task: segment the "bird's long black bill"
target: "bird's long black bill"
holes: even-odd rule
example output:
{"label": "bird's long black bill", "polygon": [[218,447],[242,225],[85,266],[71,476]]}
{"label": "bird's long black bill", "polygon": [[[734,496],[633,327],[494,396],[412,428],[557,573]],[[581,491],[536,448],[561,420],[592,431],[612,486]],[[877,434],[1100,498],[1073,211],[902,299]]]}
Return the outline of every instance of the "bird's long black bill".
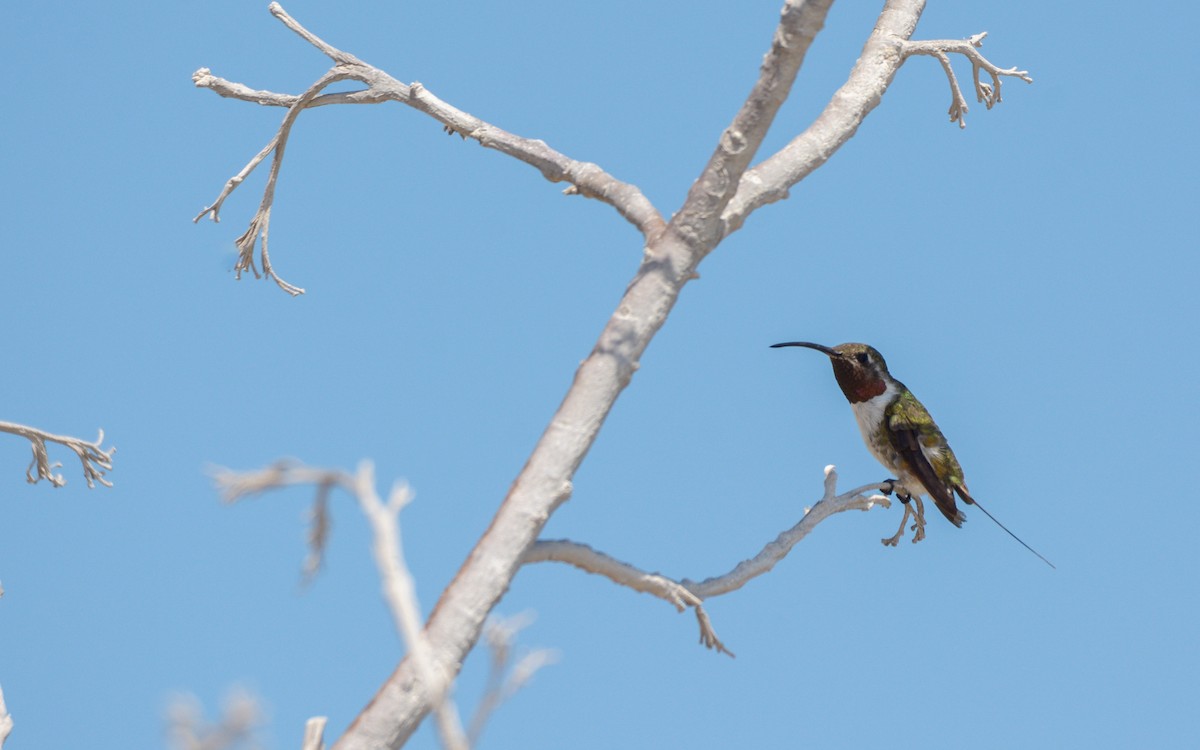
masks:
{"label": "bird's long black bill", "polygon": [[810,342],[784,342],[771,345],[771,348],[794,347],[803,347],[817,350],[822,352],[831,357],[841,357],[842,355],[834,349],[823,345]]}
{"label": "bird's long black bill", "polygon": [[972,498],[972,504],[980,510],[1002,529],[1023,546],[1053,569],[1056,569],[1056,566],[1034,549],[1027,544],[993,516],[985,508]]}

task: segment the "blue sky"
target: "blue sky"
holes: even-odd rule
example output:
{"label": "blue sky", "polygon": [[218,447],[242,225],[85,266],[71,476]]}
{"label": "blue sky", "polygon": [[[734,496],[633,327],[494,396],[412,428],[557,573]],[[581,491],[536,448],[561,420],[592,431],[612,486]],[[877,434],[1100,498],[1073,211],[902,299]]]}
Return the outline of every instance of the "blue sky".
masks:
{"label": "blue sky", "polygon": [[[498,611],[537,613],[521,641],[562,655],[492,720],[482,747],[1080,747],[1190,747],[1197,733],[1196,479],[1197,259],[1195,4],[1168,1],[1118,14],[1019,0],[988,4],[931,2],[916,36],[955,39],[988,30],[984,51],[996,64],[1028,68],[1036,83],[1007,82],[998,108],[971,107],[965,132],[946,122],[947,83],[934,59],[912,59],[855,138],[781,203],[764,208],[705,261],[614,411],[546,535],[581,540],[646,569],[697,579],[724,572],[795,522],[820,495],[823,466],[836,463],[846,487],[882,479],[822,356],[766,347],[780,340],[869,341],[930,409],[952,442],[976,497],[1059,568],[1052,572],[976,512],[961,531],[931,515],[927,541],[884,549],[900,510],[845,514],[826,521],[769,575],[708,606],[735,660],[701,649],[692,616],[569,568],[540,565],[521,572]],[[211,464],[253,469],[284,455],[344,469],[371,457],[382,483],[406,477],[418,496],[403,517],[406,553],[428,608],[482,532],[640,261],[640,237],[604,204],[566,196],[529,167],[442,133],[436,123],[398,104],[305,112],[290,141],[272,221],[272,257],[280,274],[310,291],[293,300],[265,281],[233,280],[234,244],[260,199],[261,172],[227,202],[220,225],[190,220],[272,135],[283,113],[195,90],[189,76],[199,66],[252,87],[299,93],[328,63],[253,1],[205,4],[4,4],[9,91],[0,124],[0,210],[8,262],[0,278],[2,419],[89,437],[102,426],[118,449],[112,489],[89,490],[65,454],[68,487],[26,486],[27,443],[0,435],[0,675],[20,748],[163,746],[163,710],[173,693],[195,693],[212,714],[233,685],[254,690],[268,709],[267,747],[298,747],[305,718],[326,713],[336,737],[402,655],[370,561],[366,524],[348,500],[338,502],[325,573],[308,589],[299,585],[309,493],[297,490],[223,508],[205,472]],[[779,2],[449,4],[291,1],[285,8],[326,40],[499,126],[537,139],[639,185],[666,215],[675,210],[753,81],[777,20]],[[771,153],[806,126],[851,68],[880,4],[836,4],[762,153]],[[469,711],[481,690],[486,659],[469,659],[457,695]],[[435,745],[425,726],[411,746]]]}

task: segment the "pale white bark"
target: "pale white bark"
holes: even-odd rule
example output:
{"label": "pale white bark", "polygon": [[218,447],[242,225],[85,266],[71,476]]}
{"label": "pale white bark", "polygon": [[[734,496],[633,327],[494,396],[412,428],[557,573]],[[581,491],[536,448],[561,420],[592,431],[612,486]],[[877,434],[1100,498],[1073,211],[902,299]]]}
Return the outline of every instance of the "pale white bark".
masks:
{"label": "pale white bark", "polygon": [[[694,277],[697,265],[721,238],[719,218],[763,139],[803,57],[829,9],[829,1],[808,3],[798,1],[787,3],[771,49],[763,63],[761,76],[732,125],[724,132],[706,168],[666,230],[648,240],[642,262],[591,353],[578,368],[574,382],[489,527],[439,601],[425,627],[438,658],[449,667],[457,670],[478,639],[485,617],[505,593],[524,556],[555,509],[570,496],[572,478],[621,391],[628,385],[643,351],[665,321],[685,283]],[[415,729],[429,708],[420,702],[419,678],[410,661],[403,661],[335,745],[338,750],[361,750],[400,747]]]}
{"label": "pale white bark", "polygon": [[44,478],[57,488],[67,484],[63,474],[54,472],[63,465],[59,462],[50,463],[46,442],[58,443],[70,449],[80,459],[85,479],[90,489],[98,483],[111,488],[112,483],[104,477],[112,468],[112,459],[116,447],[103,450],[104,433],[101,429],[96,441],[91,442],[78,438],[53,434],[20,424],[0,421],[0,431],[20,436],[31,441],[33,456],[27,470],[27,481],[33,485]]}
{"label": "pale white bark", "polygon": [[[1001,69],[982,56],[978,51],[988,33],[982,32],[964,40],[948,40],[910,41],[903,44],[902,51],[906,58],[912,55],[927,55],[935,57],[942,66],[951,87],[952,100],[948,113],[951,122],[958,122],[961,129],[966,127],[965,118],[968,107],[960,88],[949,59],[949,54],[961,54],[972,63],[973,82],[977,101],[982,102],[988,110],[1001,101],[1001,76],[1014,77],[1029,83],[1033,82],[1027,71],[1015,68]],[[979,75],[981,70],[986,71],[992,79],[991,83],[982,82]]]}
{"label": "pale white bark", "polygon": [[837,473],[832,465],[825,468],[824,495],[814,506],[805,509],[804,516],[796,525],[781,533],[754,556],[739,563],[729,572],[697,582],[686,579],[676,581],[657,573],[650,573],[615,559],[584,544],[568,540],[540,540],[531,547],[523,560],[528,563],[553,561],[567,563],[590,573],[604,576],[620,585],[659,597],[682,611],[687,607],[695,608],[700,627],[700,642],[707,647],[733,655],[718,638],[702,606],[702,601],[739,589],[752,579],[768,572],[790,552],[818,523],[835,514],[849,510],[867,511],[876,506],[890,507],[890,501],[882,494],[865,495],[870,491],[881,492],[885,486],[880,484],[867,485],[839,495],[836,491]]}
{"label": "pale white bark", "polygon": [[[264,238],[262,264],[269,272],[265,244],[273,188],[287,133],[304,107],[338,103],[403,102],[439,120],[446,128],[537,167],[549,180],[571,182],[567,191],[606,201],[641,231],[646,240],[641,264],[592,350],[576,372],[574,382],[484,534],[432,611],[425,630],[436,665],[453,676],[477,641],[488,614],[503,595],[549,517],[571,495],[573,478],[620,393],[630,382],[641,355],[664,323],[684,285],[694,277],[698,264],[726,236],[739,228],[756,208],[785,197],[790,187],[822,164],[851,137],[866,115],[877,105],[900,66],[911,54],[930,54],[923,46],[907,47],[924,6],[923,0],[888,0],[849,78],[815,122],[781,151],[748,169],[833,0],[787,0],[758,80],[678,212],[668,224],[636,187],[614,179],[596,165],[575,161],[539,141],[513,135],[443,102],[418,83],[407,85],[320,40],[289,17],[276,2],[270,12],[333,60],[334,66],[299,98],[259,91],[215,77],[204,67],[193,76],[195,83],[226,97],[290,108],[279,135],[228,184],[215,203],[200,214],[216,218],[222,201],[270,152],[275,154],[267,191],[249,231],[238,242],[243,255],[238,268],[253,267],[253,243],[260,230]],[[413,658],[404,660],[334,746],[340,750],[395,748],[403,744],[431,707],[424,671]],[[664,580],[645,581],[696,610],[705,628],[703,610]],[[344,94],[320,94],[331,81],[358,80],[366,89]],[[942,43],[943,53],[966,52]],[[772,552],[755,565],[772,565]],[[301,290],[279,282],[291,294]],[[708,580],[696,586],[720,587]]]}
{"label": "pale white bark", "polygon": [[[401,102],[432,116],[449,131],[477,140],[481,145],[505,153],[538,168],[548,180],[571,182],[567,192],[606,201],[650,239],[666,227],[660,214],[637,188],[612,177],[595,164],[573,160],[547,146],[543,141],[520,137],[491,125],[440,100],[417,81],[408,85],[321,40],[290,17],[278,3],[272,3],[268,10],[284,24],[333,60],[335,65],[298,97],[257,90],[214,76],[207,67],[193,73],[193,84],[225,96],[266,105],[287,106],[289,111],[275,136],[241,171],[227,182],[215,201],[196,216],[194,222],[208,215],[216,222],[223,202],[268,155],[275,154],[261,203],[246,232],[237,241],[240,256],[235,268],[237,279],[246,268],[259,276],[253,257],[258,237],[262,238],[260,258],[264,274],[292,296],[302,294],[304,290],[283,280],[271,268],[267,244],[274,191],[288,137],[299,113],[307,107],[338,103],[376,103],[388,101]],[[348,94],[319,95],[330,84],[344,80],[356,80],[369,88]]]}

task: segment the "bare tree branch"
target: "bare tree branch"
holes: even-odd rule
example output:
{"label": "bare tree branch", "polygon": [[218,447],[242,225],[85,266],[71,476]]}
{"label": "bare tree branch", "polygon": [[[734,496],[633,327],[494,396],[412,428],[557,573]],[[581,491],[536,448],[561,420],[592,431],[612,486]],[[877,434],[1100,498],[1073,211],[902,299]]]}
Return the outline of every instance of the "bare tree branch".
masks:
{"label": "bare tree branch", "polygon": [[640,592],[652,594],[675,606],[681,612],[686,606],[695,608],[701,629],[701,643],[712,649],[733,655],[717,637],[701,605],[704,600],[736,590],[752,579],[769,571],[821,521],[835,514],[849,510],[869,510],[877,505],[890,508],[890,501],[882,494],[865,495],[869,490],[881,491],[885,486],[878,484],[866,485],[839,495],[836,491],[837,475],[832,465],[825,468],[824,496],[812,507],[807,509],[801,521],[768,544],[755,556],[740,563],[728,573],[696,582],[685,579],[677,582],[657,573],[649,573],[597,551],[586,545],[568,540],[540,540],[525,554],[524,563],[555,561],[567,563],[593,574],[601,575],[619,584]]}
{"label": "bare tree branch", "polygon": [[242,171],[228,182],[215,202],[195,217],[193,221],[198,221],[207,214],[211,214],[215,221],[223,201],[251,171],[270,153],[274,154],[262,200],[258,209],[247,230],[236,242],[239,252],[239,259],[235,266],[236,278],[240,279],[242,271],[250,269],[258,279],[260,275],[254,261],[254,249],[261,235],[260,257],[264,275],[275,280],[279,287],[293,296],[303,294],[305,290],[289,283],[273,272],[269,257],[268,246],[270,215],[274,200],[275,189],[288,137],[299,113],[327,86],[352,77],[349,73],[341,71],[336,66],[320,78],[301,95],[289,110],[274,138]]}
{"label": "bare tree branch", "polygon": [[[192,76],[194,85],[198,88],[206,88],[223,97],[261,105],[291,108],[299,101],[300,95],[283,94],[262,90],[256,90],[242,84],[214,76],[209,68],[199,68]],[[349,92],[342,92],[319,95],[307,103],[307,109],[336,104],[376,104],[390,100],[384,92],[372,89],[366,89]],[[220,221],[214,216],[214,221]]]}
{"label": "bare tree branch", "polygon": [[864,494],[870,492],[881,492],[886,484],[868,484],[838,495],[836,486],[838,477],[834,465],[825,466],[824,496],[810,508],[806,509],[803,518],[793,527],[783,532],[773,541],[767,544],[757,555],[738,564],[727,573],[698,582],[683,581],[684,585],[704,600],[736,590],[752,579],[768,572],[790,552],[818,523],[835,514],[850,510],[868,511],[875,506],[890,507],[890,501],[882,494]]}
{"label": "bare tree branch", "polygon": [[682,584],[657,573],[648,573],[586,545],[564,539],[560,540],[538,540],[526,553],[523,563],[550,562],[563,562],[590,573],[604,576],[619,584],[640,592],[651,594],[672,604],[680,612],[691,606],[696,614],[700,630],[700,643],[706,647],[731,656],[735,656],[718,637],[702,604],[703,600]]}
{"label": "bare tree branch", "polygon": [[[949,111],[950,121],[959,123],[960,128],[966,128],[965,117],[968,107],[949,60],[948,54],[961,54],[972,63],[973,79],[977,101],[985,103],[988,110],[1001,101],[1001,76],[1018,78],[1028,83],[1034,82],[1026,71],[1015,68],[1001,69],[983,57],[979,50],[988,32],[982,32],[964,40],[906,41],[902,48],[905,59],[913,55],[926,55],[935,57],[941,64],[951,87],[952,101]],[[990,74],[993,83],[980,82],[980,69]]]}
{"label": "bare tree branch", "polygon": [[247,472],[239,472],[219,467],[210,472],[224,502],[233,503],[271,490],[300,485],[317,485],[319,492],[327,492],[329,488],[339,487],[351,494],[356,490],[354,476],[342,471],[307,467],[292,459],[285,459],[276,462],[264,469]]}
{"label": "bare tree branch", "polygon": [[[307,102],[226,82],[201,69],[195,82],[222,95],[274,106],[289,106],[289,114],[317,104],[393,100],[420,109],[453,131],[535,166],[551,181],[571,181],[575,191],[610,203],[645,235],[643,260],[615,310],[486,532],[435,606],[424,631],[437,665],[452,677],[477,642],[488,614],[502,597],[552,513],[571,496],[573,478],[620,393],[628,385],[647,346],[664,323],[685,284],[695,277],[698,264],[757,207],[785,197],[789,188],[829,158],[878,103],[907,54],[905,47],[925,6],[923,0],[889,0],[849,79],[813,124],[777,154],[748,169],[812,41],[823,24],[832,0],[786,0],[774,38],[750,95],[721,138],[681,208],[667,225],[636,187],[615,180],[595,166],[571,160],[542,143],[502,131],[438,99],[417,82],[408,86],[324,43],[287,16],[276,3],[271,13],[335,61],[334,69],[365,85],[365,91],[320,95],[311,87]],[[404,743],[432,707],[440,673],[430,676],[416,658],[405,658],[336,744],[337,750],[396,748]],[[779,545],[720,578],[695,584],[707,595],[758,568],[769,569]],[[712,633],[704,610],[677,592],[678,601],[696,608],[703,632]],[[671,591],[669,580],[644,579],[644,585]]]}
{"label": "bare tree branch", "polygon": [[[695,276],[696,266],[721,238],[720,212],[770,125],[786,87],[828,11],[828,2],[788,1],[763,68],[746,104],[722,137],[716,152],[667,231],[649,239],[641,264],[592,351],[577,370],[572,385],[490,525],[432,612],[425,629],[439,661],[456,670],[476,642],[488,613],[502,597],[530,547],[555,509],[570,497],[572,477],[594,441],[604,420],[633,375],[643,351],[664,323],[684,285]],[[430,708],[421,701],[420,679],[410,660],[402,662],[335,746],[339,750],[359,750],[400,747]]]}
{"label": "bare tree branch", "polygon": [[[965,40],[918,42],[910,41],[925,4],[924,0],[888,0],[845,84],[834,94],[822,112],[807,129],[782,149],[744,173],[736,195],[724,210],[722,219],[725,236],[738,230],[753,211],[762,206],[786,198],[793,186],[827,161],[855,132],[865,118],[879,103],[903,63],[912,55],[923,54],[938,57],[949,77],[959,109],[951,108],[951,119],[965,126],[961,118],[966,108],[945,53],[958,53],[968,57],[974,66],[977,96],[989,107],[1000,100],[1000,76],[1014,76],[1032,83],[1026,71],[998,68],[982,57],[977,49],[986,33]],[[994,87],[978,81],[980,67],[992,75]]]}
{"label": "bare tree branch", "polygon": [[[286,141],[298,115],[305,108],[332,104],[398,101],[432,116],[447,129],[534,166],[551,182],[570,181],[566,194],[578,194],[610,204],[650,240],[666,227],[661,215],[636,187],[613,178],[597,165],[571,159],[547,146],[543,141],[524,138],[502,130],[440,100],[419,83],[404,84],[376,68],[324,42],[288,15],[278,3],[271,3],[270,13],[333,60],[335,65],[298,97],[258,90],[214,76],[209,68],[201,68],[192,75],[195,86],[213,90],[220,95],[269,106],[288,106],[288,113],[275,136],[244,168],[228,181],[215,201],[193,218],[196,222],[208,215],[216,222],[223,202],[270,153],[275,154],[262,201],[246,232],[237,241],[240,256],[235,268],[237,279],[246,268],[259,277],[252,253],[260,235],[262,239],[260,257],[264,274],[294,297],[305,291],[281,279],[271,268],[267,246],[271,208]],[[326,87],[341,80],[355,80],[369,87],[361,91],[320,95]]]}
{"label": "bare tree branch", "polygon": [[[691,188],[683,207],[672,219],[670,228],[695,247],[701,258],[715,247],[724,236],[723,223],[715,220],[726,208],[737,192],[740,180],[757,152],[770,127],[779,108],[788,95],[808,48],[822,27],[833,0],[786,0],[770,49],[763,61],[758,80],[731,124],[723,133],[717,147],[701,175]],[[693,234],[699,227],[704,229],[704,235]]]}
{"label": "bare tree branch", "polygon": [[[95,442],[89,442],[79,438],[57,435],[20,424],[0,421],[0,431],[20,436],[31,441],[33,456],[26,473],[28,483],[35,484],[42,479],[46,479],[55,487],[65,486],[66,480],[63,475],[54,471],[62,466],[61,462],[50,463],[46,443],[51,442],[60,444],[72,450],[80,460],[85,478],[89,488],[94,488],[97,482],[110,488],[113,484],[105,478],[106,472],[112,471],[112,458],[116,448],[102,449],[104,433],[101,429]],[[37,470],[36,477],[34,473],[35,466]]]}

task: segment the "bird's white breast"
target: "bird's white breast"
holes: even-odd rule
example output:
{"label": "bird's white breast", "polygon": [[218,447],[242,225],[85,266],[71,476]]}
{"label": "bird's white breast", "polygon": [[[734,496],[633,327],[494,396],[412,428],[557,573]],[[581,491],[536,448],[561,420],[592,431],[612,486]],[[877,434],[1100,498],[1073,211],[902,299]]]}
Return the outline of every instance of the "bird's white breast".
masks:
{"label": "bird's white breast", "polygon": [[874,438],[882,421],[884,420],[886,408],[898,396],[898,389],[894,383],[888,382],[884,392],[868,400],[851,404],[855,417],[865,440],[869,445]]}
{"label": "bird's white breast", "polygon": [[897,397],[899,390],[894,383],[889,382],[882,393],[866,401],[850,404],[857,422],[865,444],[876,459],[884,466],[894,473],[900,470],[898,456],[888,440],[885,432],[881,430],[881,426],[886,417],[885,413],[888,405]]}

